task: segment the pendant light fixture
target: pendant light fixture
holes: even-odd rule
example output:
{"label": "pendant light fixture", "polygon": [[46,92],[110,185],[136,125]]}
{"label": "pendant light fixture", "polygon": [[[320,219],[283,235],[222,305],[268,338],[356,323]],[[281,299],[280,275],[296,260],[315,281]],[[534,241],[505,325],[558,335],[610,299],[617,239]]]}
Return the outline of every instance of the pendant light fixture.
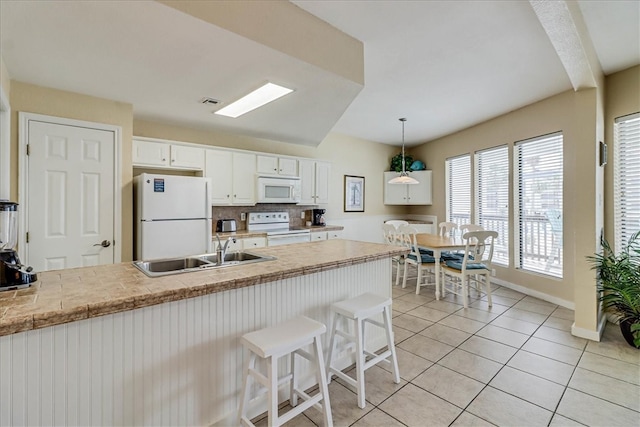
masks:
{"label": "pendant light fixture", "polygon": [[405,146],[404,125],[406,121],[406,118],[401,118],[398,120],[402,122],[402,171],[400,175],[388,181],[389,184],[420,184],[415,178],[409,176],[405,169]]}

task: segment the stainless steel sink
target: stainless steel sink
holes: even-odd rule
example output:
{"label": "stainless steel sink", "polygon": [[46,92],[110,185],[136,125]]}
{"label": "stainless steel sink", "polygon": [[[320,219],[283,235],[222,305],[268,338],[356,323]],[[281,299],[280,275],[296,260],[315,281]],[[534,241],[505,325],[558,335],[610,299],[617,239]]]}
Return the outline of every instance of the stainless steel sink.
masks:
{"label": "stainless steel sink", "polygon": [[272,260],[276,259],[275,257],[260,255],[248,252],[230,252],[225,255],[223,264],[216,264],[217,257],[216,253],[196,255],[188,257],[145,261],[133,261],[134,266],[150,277],[155,277],[188,272],[199,271],[203,269],[218,268],[243,265],[244,264]]}

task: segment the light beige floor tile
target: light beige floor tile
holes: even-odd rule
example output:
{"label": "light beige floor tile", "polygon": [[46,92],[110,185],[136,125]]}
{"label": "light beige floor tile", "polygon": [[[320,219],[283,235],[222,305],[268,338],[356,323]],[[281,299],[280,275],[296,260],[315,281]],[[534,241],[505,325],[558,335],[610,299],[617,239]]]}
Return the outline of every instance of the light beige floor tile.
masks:
{"label": "light beige floor tile", "polygon": [[493,341],[487,339],[482,337],[472,336],[458,347],[459,348],[502,364],[506,364],[509,359],[516,353],[517,349],[513,347]]}
{"label": "light beige floor tile", "polygon": [[552,418],[551,422],[549,426],[550,427],[577,427],[584,426],[584,424],[578,423],[578,422],[562,416],[556,413]]}
{"label": "light beige floor tile", "polygon": [[494,425],[476,416],[465,411],[455,420],[451,427],[489,427]]}
{"label": "light beige floor tile", "polygon": [[[402,379],[409,381],[416,377],[433,364],[432,362],[398,347],[396,349],[400,374]],[[391,366],[383,363],[377,366],[391,373]]]}
{"label": "light beige floor tile", "polygon": [[395,286],[395,284],[392,288],[392,296],[394,299],[407,294],[411,292],[409,289],[405,288],[404,289],[399,286]]}
{"label": "light beige floor tile", "polygon": [[602,337],[601,342],[589,341],[586,348],[586,351],[613,358],[626,362],[638,365],[640,364],[640,351],[628,345],[622,336],[618,325],[607,323]]}
{"label": "light beige floor tile", "polygon": [[[511,307],[516,304],[519,300],[519,299],[510,298],[505,296],[499,295],[494,294],[496,293],[492,293],[492,302],[493,304],[497,304],[508,307]],[[481,301],[487,303],[488,296],[487,298],[486,296],[481,299]]]}
{"label": "light beige floor tile", "polygon": [[439,300],[439,301],[435,300],[425,305],[425,306],[441,311],[445,312],[450,314],[462,309],[463,307],[462,305],[447,301]]}
{"label": "light beige floor tile", "polygon": [[489,324],[475,334],[482,337],[514,347],[519,348],[529,339],[529,335],[524,334]]}
{"label": "light beige floor tile", "polygon": [[475,320],[486,323],[490,322],[502,314],[498,313],[480,309],[470,307],[470,308],[460,310],[455,314],[457,315]]}
{"label": "light beige floor tile", "polygon": [[420,294],[421,295],[417,295],[414,293],[407,293],[397,298],[397,300],[410,302],[415,303],[417,303],[421,305],[429,303],[435,300],[435,296],[432,297]]}
{"label": "light beige floor tile", "polygon": [[[394,338],[394,344],[398,344],[408,338],[414,335],[415,333],[406,329],[399,327],[394,324],[393,326]],[[394,323],[396,322],[391,322]]]}
{"label": "light beige floor tile", "polygon": [[468,333],[475,333],[486,325],[485,323],[455,315],[453,314],[437,323],[458,329]]}
{"label": "light beige floor tile", "polygon": [[[493,305],[489,308],[488,301],[483,299],[484,300],[478,300],[471,303],[468,307],[475,308],[481,310],[499,314],[503,313],[511,307],[506,305],[498,302],[492,299],[492,303]],[[516,300],[513,300],[515,305]]]}
{"label": "light beige floor tile", "polygon": [[460,374],[437,364],[432,366],[426,371],[411,382],[420,387],[461,408],[466,407],[477,395],[485,386],[485,384]]}
{"label": "light beige floor tile", "polygon": [[508,298],[520,300],[525,297],[526,297],[526,295],[517,291],[505,287],[501,287],[503,288],[498,289],[494,292],[491,293],[494,295],[503,296]]}
{"label": "light beige floor tile", "polygon": [[549,410],[554,411],[566,387],[513,368],[506,366],[493,379],[488,385],[537,405]]}
{"label": "light beige floor tile", "polygon": [[565,331],[570,333],[574,320],[572,319],[564,319],[557,317],[549,317],[543,324],[543,326],[549,327]]}
{"label": "light beige floor tile", "polygon": [[381,426],[390,427],[401,427],[405,425],[379,409],[376,408],[367,414],[362,418],[352,425],[352,427],[383,427]]}
{"label": "light beige floor tile", "polygon": [[408,426],[425,427],[426,423],[430,426],[447,426],[452,423],[455,419],[463,410],[411,384],[408,384],[390,398],[380,405],[380,409],[397,419]]}
{"label": "light beige floor tile", "polygon": [[412,310],[417,307],[421,305],[421,304],[398,299],[394,299],[393,302],[392,308],[396,311],[405,312],[405,313]]}
{"label": "light beige floor tile", "polygon": [[[463,306],[464,304],[464,299],[459,295],[454,294],[450,292],[447,292],[446,296],[442,297],[441,295],[440,301],[443,301],[452,303]],[[472,303],[479,300],[479,298],[475,296],[471,295],[470,297],[469,295],[469,303]]]}
{"label": "light beige floor tile", "polygon": [[402,315],[395,317],[392,322],[394,326],[398,326],[413,332],[418,332],[432,325],[434,323],[424,319],[406,314],[402,314]]}
{"label": "light beige floor tile", "polygon": [[575,311],[562,307],[558,307],[553,313],[552,311],[551,317],[555,317],[564,319],[569,320],[574,320],[575,318]]}
{"label": "light beige floor tile", "polygon": [[572,347],[583,351],[586,346],[588,340],[581,338],[574,336],[569,332],[563,331],[553,328],[547,327],[543,325],[534,333],[533,337],[538,338]]}
{"label": "light beige floor tile", "polygon": [[428,307],[424,306],[420,306],[406,313],[432,322],[437,322],[450,314],[448,313]]}
{"label": "light beige floor tile", "polygon": [[504,328],[511,330],[529,335],[533,334],[539,325],[510,317],[504,316],[504,314],[492,321],[491,324]]}
{"label": "light beige floor tile", "polygon": [[520,350],[514,356],[506,365],[563,385],[567,385],[574,370],[573,366],[535,354]]}
{"label": "light beige floor tile", "polygon": [[[597,373],[580,368],[577,368],[572,377],[569,383],[569,387],[591,395],[600,398],[636,411],[640,411],[640,387],[630,383]],[[640,425],[640,414],[638,414],[638,420]]]}
{"label": "light beige floor tile", "polygon": [[[365,371],[365,400],[376,406],[386,399],[405,385],[408,381],[401,379],[399,384],[394,383],[392,374],[378,366],[373,366]],[[338,382],[356,394],[356,388],[351,386],[347,382],[340,378],[334,377]],[[347,372],[348,376],[354,379],[356,378],[356,370],[354,368]]]}
{"label": "light beige floor tile", "polygon": [[454,349],[454,347],[427,337],[419,334],[417,334],[412,337],[402,342],[398,347],[410,352],[433,362],[437,361]]}
{"label": "light beige floor tile", "polygon": [[552,307],[555,309],[558,308],[558,305],[529,295],[526,295],[521,301],[540,305],[544,305]]}
{"label": "light beige floor tile", "polygon": [[547,315],[542,314],[520,309],[515,308],[515,306],[504,312],[502,316],[511,317],[520,320],[526,321],[537,325],[541,325],[547,319]]}
{"label": "light beige floor tile", "polygon": [[[372,405],[366,405],[364,409],[360,409],[357,404],[357,395],[336,381],[332,381],[329,385],[329,397],[332,412],[333,422],[335,426],[341,426],[350,425],[362,417],[373,409]],[[321,412],[313,406],[303,413],[318,425],[323,425],[323,417]]]}
{"label": "light beige floor tile", "polygon": [[[303,413],[295,417],[284,425],[288,427],[314,427],[317,425],[312,421]],[[253,424],[257,427],[264,427],[268,426],[268,419],[266,415],[258,421]],[[278,415],[281,416],[287,412],[292,409],[290,405],[286,405],[286,406],[278,410]],[[319,419],[322,420],[322,418]]]}
{"label": "light beige floor tile", "polygon": [[392,310],[391,312],[392,314],[392,318],[394,319],[399,316],[404,314],[404,313]]}
{"label": "light beige floor tile", "polygon": [[437,323],[421,331],[419,334],[453,346],[458,346],[472,335],[468,333],[454,328],[453,328]]}
{"label": "light beige floor tile", "polygon": [[578,367],[612,377],[618,379],[629,382],[636,385],[640,385],[640,370],[637,365],[630,363],[588,352],[584,352],[579,362]]}
{"label": "light beige floor tile", "polygon": [[491,387],[486,387],[474,400],[466,410],[473,414],[500,426],[547,426],[552,416],[552,412],[513,396]]}
{"label": "light beige floor tile", "polygon": [[581,355],[582,355],[582,351],[574,348],[537,338],[530,338],[521,349],[547,357],[572,365],[577,365]]}
{"label": "light beige floor tile", "polygon": [[558,307],[555,305],[549,305],[537,304],[527,301],[524,299],[514,305],[513,308],[524,310],[544,315],[545,317],[551,314]]}
{"label": "light beige floor tile", "polygon": [[584,424],[592,426],[638,426],[639,415],[637,412],[575,390],[568,388],[563,396],[556,412],[561,415]]}
{"label": "light beige floor tile", "polygon": [[474,354],[459,349],[455,349],[439,361],[438,364],[446,367],[452,370],[484,383],[488,383],[498,371],[502,368],[502,364],[490,360]]}

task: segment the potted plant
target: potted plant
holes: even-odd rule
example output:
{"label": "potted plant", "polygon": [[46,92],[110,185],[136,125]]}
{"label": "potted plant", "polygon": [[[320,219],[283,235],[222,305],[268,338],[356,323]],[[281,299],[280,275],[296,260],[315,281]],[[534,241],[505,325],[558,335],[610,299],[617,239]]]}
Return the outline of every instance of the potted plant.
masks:
{"label": "potted plant", "polygon": [[593,268],[597,273],[597,287],[604,311],[613,314],[618,320],[622,334],[628,343],[636,348],[640,348],[640,231],[630,237],[627,246],[617,255],[604,237],[601,239],[602,253],[587,257]]}

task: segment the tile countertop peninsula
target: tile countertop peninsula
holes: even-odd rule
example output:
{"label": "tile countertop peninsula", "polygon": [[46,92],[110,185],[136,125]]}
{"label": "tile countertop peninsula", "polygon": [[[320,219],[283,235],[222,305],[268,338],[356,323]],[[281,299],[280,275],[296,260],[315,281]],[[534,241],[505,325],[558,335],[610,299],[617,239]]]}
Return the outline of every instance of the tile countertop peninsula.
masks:
{"label": "tile countertop peninsula", "polygon": [[391,257],[406,253],[402,248],[382,244],[336,239],[325,241],[256,249],[251,252],[275,256],[277,260],[200,271],[153,278],[148,277],[128,262],[118,264],[50,271],[39,273],[37,283],[26,289],[0,292],[0,336],[61,324],[214,293],[295,277]]}

